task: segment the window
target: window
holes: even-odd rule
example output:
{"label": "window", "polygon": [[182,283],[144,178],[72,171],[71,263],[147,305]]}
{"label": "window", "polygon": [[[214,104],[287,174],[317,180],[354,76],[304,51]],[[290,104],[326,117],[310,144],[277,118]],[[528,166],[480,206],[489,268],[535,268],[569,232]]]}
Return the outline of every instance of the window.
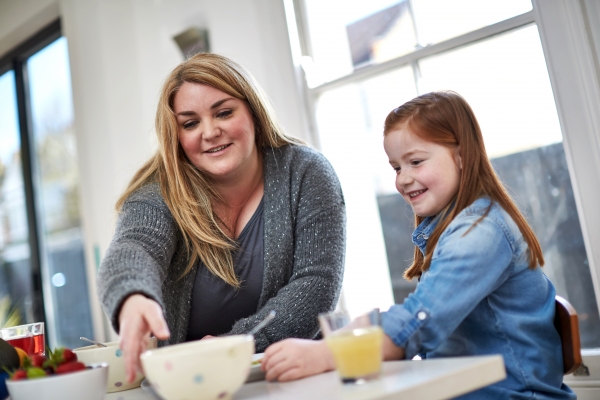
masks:
{"label": "window", "polygon": [[[21,143],[20,141],[15,80],[15,74],[12,69],[0,75],[0,139],[1,144],[0,149],[0,296],[4,302],[11,310],[17,310],[18,320],[31,321],[40,317],[34,310],[34,286],[31,262],[31,253],[23,175]],[[2,325],[8,315],[0,315]]]}
{"label": "window", "polygon": [[[298,46],[307,82],[306,89],[314,108],[321,149],[330,160],[339,176],[346,197],[348,216],[348,248],[344,289],[346,306],[351,313],[367,305],[387,308],[389,296],[398,304],[414,289],[415,283],[403,281],[402,274],[414,255],[411,240],[413,218],[411,210],[394,188],[394,173],[382,148],[382,125],[388,112],[416,95],[435,90],[452,89],[463,95],[472,106],[481,125],[487,150],[497,172],[540,239],[546,262],[543,270],[553,282],[559,295],[566,297],[579,312],[582,347],[600,347],[600,322],[590,269],[562,141],[562,133],[531,1],[480,2],[467,0],[339,1],[297,0],[292,6],[288,1],[287,12],[294,12],[299,34]],[[392,295],[385,294],[390,283]]]}
{"label": "window", "polygon": [[362,1],[329,0],[325,2],[318,0],[305,0],[297,3],[297,8],[305,18],[300,22],[305,31],[301,42],[305,44],[305,56],[304,65],[307,69],[308,84],[312,87],[352,73],[365,66],[383,63],[421,48],[445,41],[474,30],[488,26],[531,10],[531,0],[508,0],[500,2],[483,2],[476,0],[382,0]]}
{"label": "window", "polygon": [[20,312],[22,323],[45,320],[47,336],[51,346],[80,347],[79,336],[92,336],[92,329],[79,209],[77,161],[67,42],[60,34],[60,25],[58,21],[42,31],[29,41],[0,59],[0,66],[7,70],[0,77],[1,140],[3,144],[0,156],[0,256],[0,297],[6,296]]}

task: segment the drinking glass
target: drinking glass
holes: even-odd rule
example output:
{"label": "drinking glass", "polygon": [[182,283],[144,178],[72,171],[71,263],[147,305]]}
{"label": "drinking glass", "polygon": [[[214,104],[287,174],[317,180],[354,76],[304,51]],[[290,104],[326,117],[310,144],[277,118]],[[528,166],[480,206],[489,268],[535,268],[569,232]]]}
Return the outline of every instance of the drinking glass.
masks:
{"label": "drinking glass", "polygon": [[1,338],[14,347],[22,348],[29,356],[34,355],[45,355],[45,348],[44,325],[43,321],[29,324],[11,327],[0,329],[0,338]]}
{"label": "drinking glass", "polygon": [[373,309],[367,313],[363,314],[352,320],[343,312],[336,312],[320,315],[319,320],[322,332],[329,349],[333,354],[337,370],[343,383],[363,383],[380,375],[383,355],[383,331],[381,327],[379,309]]}

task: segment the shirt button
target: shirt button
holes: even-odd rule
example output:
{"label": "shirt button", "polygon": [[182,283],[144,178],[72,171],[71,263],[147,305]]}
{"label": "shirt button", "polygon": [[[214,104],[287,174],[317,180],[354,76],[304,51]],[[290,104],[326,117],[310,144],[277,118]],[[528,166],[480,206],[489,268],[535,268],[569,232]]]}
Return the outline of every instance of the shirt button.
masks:
{"label": "shirt button", "polygon": [[422,321],[423,319],[424,321],[427,317],[427,314],[425,312],[421,311],[417,314],[417,318]]}

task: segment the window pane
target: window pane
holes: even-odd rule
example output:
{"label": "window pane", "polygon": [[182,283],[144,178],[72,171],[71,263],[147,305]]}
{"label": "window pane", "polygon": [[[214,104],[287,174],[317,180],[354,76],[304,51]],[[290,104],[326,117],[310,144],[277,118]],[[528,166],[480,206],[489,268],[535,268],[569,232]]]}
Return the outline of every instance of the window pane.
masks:
{"label": "window pane", "polygon": [[555,284],[558,293],[568,299],[579,313],[582,345],[587,348],[600,346],[600,323],[592,281],[562,143],[562,136],[536,25],[530,26],[462,48],[422,60],[419,64],[422,78],[419,84],[423,91],[452,89],[464,96],[471,105],[480,122],[487,150],[499,175],[534,229],[541,243],[546,263],[543,270]]}
{"label": "window pane", "polygon": [[307,19],[311,39],[310,48],[314,64],[307,69],[307,78],[311,87],[350,73],[363,66],[373,63],[379,63],[412,51],[417,43],[408,1],[388,0],[357,1],[339,0],[306,0]]}
{"label": "window pane", "polygon": [[46,294],[46,309],[50,322],[49,330],[57,345],[80,347],[79,336],[92,335],[92,330],[81,224],[79,210],[79,180],[78,176],[69,63],[66,39],[62,37],[31,57],[27,62],[33,127],[33,148],[36,170],[35,181],[41,236],[43,264],[45,268],[44,289],[51,292]]}
{"label": "window pane", "polygon": [[491,158],[562,141],[562,136],[543,54],[536,26],[530,26],[449,52],[421,60],[419,64],[421,75],[419,86],[422,92],[444,89],[452,89],[466,97],[476,113],[485,136],[485,144]]}
{"label": "window pane", "polygon": [[1,312],[4,306],[10,304],[10,308],[18,311],[14,314],[17,318],[8,323],[14,325],[30,322],[35,322],[32,308],[33,288],[31,277],[30,248],[21,156],[21,150],[14,71],[10,71],[0,76],[0,144],[0,210],[0,327],[7,323],[7,314]]}
{"label": "window pane", "polygon": [[457,36],[507,19],[528,12],[533,8],[530,0],[512,0],[492,1],[470,0],[412,0],[412,4],[418,33],[419,44],[424,46],[431,44],[438,43]]}
{"label": "window pane", "polygon": [[[380,211],[375,194],[394,191],[394,173],[383,150],[383,122],[388,112],[416,95],[413,73],[411,68],[403,68],[374,78],[326,92],[318,101],[316,114],[322,149],[336,170],[345,195],[347,210],[347,244],[346,267],[344,278],[344,297],[346,306],[351,314],[362,311],[367,306],[386,308],[398,297],[397,289],[404,292],[407,283],[402,281],[397,284],[398,278],[388,267],[388,258],[396,253],[386,252],[386,244],[382,233]],[[390,277],[394,293],[385,290],[390,286]]]}

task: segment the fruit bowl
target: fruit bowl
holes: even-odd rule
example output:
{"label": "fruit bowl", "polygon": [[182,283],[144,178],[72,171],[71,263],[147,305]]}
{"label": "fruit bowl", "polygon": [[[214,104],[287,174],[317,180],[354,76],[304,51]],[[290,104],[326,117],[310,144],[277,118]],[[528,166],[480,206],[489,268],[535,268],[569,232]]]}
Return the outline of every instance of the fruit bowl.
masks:
{"label": "fruit bowl", "polygon": [[141,356],[141,360],[146,376],[153,390],[165,399],[170,400],[186,399],[190,400],[229,399],[241,387],[249,373],[254,351],[254,338],[249,335],[237,335],[189,342],[146,351]]}
{"label": "fruit bowl", "polygon": [[[106,362],[109,366],[107,386],[107,392],[109,393],[127,390],[139,387],[141,382],[145,378],[143,374],[138,373],[133,383],[127,383],[123,353],[119,346],[119,342],[110,342],[104,344],[108,347],[102,347],[94,345],[74,349],[73,351],[77,356],[78,360],[87,365]],[[153,349],[157,347],[157,342],[156,338],[151,338],[147,349]]]}
{"label": "fruit bowl", "polygon": [[106,385],[108,374],[108,364],[104,363],[89,366],[84,370],[74,372],[60,375],[52,375],[37,379],[20,380],[18,381],[7,380],[6,383],[11,400],[29,400],[33,399],[56,400],[100,400],[104,399],[106,392]]}

